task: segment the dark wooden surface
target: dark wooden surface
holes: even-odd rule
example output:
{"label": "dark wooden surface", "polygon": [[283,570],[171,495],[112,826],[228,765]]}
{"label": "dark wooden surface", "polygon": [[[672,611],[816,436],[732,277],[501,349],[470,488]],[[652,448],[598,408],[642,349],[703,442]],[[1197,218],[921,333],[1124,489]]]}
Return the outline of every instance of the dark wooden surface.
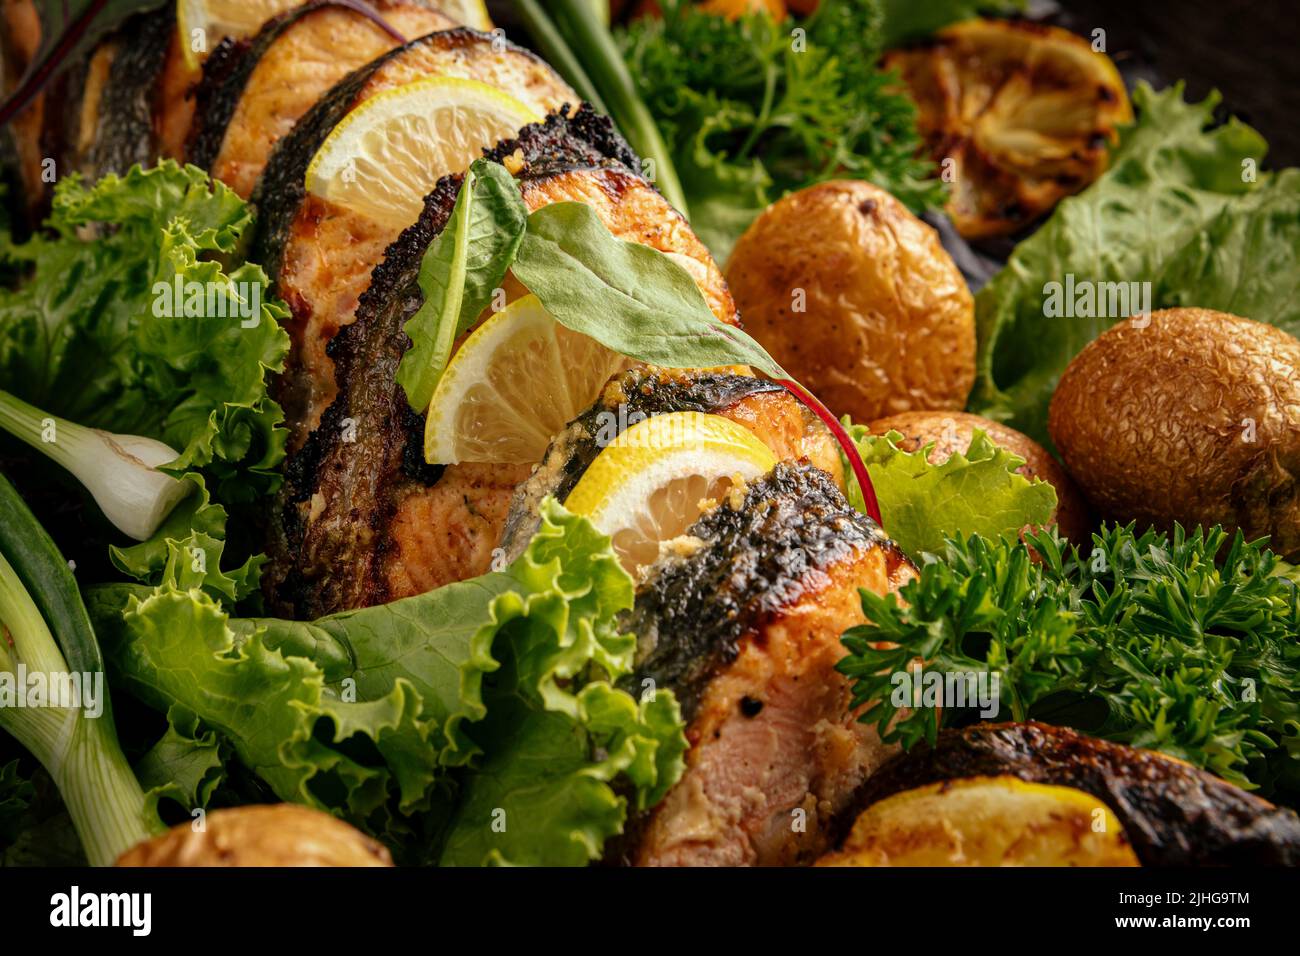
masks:
{"label": "dark wooden surface", "polygon": [[1087,36],[1095,26],[1107,30],[1108,50],[1127,72],[1154,76],[1166,83],[1184,79],[1190,96],[1198,100],[1215,87],[1223,94],[1225,108],[1257,128],[1270,143],[1269,167],[1300,165],[1300,0],[1061,0],[1065,24]]}

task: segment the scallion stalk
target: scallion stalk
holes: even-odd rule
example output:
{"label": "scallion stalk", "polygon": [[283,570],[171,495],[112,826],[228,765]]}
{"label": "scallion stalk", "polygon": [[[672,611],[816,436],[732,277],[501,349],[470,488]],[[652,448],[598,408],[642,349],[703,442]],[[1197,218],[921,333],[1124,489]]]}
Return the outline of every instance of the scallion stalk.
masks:
{"label": "scallion stalk", "polygon": [[608,27],[593,11],[588,0],[550,0],[548,15],[537,0],[516,0],[516,7],[542,51],[564,74],[566,62],[576,61],[586,84],[599,94],[594,100],[570,77],[570,82],[599,109],[611,116],[635,152],[653,164],[653,182],[668,201],[689,219],[686,198],[669,151],[649,110],[637,91],[629,69]]}
{"label": "scallion stalk", "polygon": [[[0,477],[0,626],[0,679],[8,685],[0,690],[0,724],[42,763],[58,787],[91,865],[110,865],[124,852],[162,827],[118,744],[103,669],[77,671],[79,683],[74,683],[68,663],[102,660],[83,605],[61,556],[7,481]],[[82,691],[81,699],[53,699],[54,680]],[[45,698],[32,701],[33,680],[45,682]],[[58,641],[49,628],[50,620],[61,628]],[[24,583],[25,578],[35,582],[36,599]],[[37,605],[56,605],[58,614]]]}
{"label": "scallion stalk", "polygon": [[6,392],[0,390],[0,427],[70,472],[88,490],[107,519],[120,530],[139,542],[150,538],[174,507],[192,491],[191,485],[158,470],[159,466],[175,460],[178,453],[162,442],[139,436],[115,434],[84,426],[47,414]]}

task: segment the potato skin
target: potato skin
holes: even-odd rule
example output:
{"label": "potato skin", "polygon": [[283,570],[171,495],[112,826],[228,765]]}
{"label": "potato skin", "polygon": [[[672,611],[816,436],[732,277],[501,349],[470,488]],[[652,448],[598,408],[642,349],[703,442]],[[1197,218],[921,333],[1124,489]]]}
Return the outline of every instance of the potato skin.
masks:
{"label": "potato skin", "polygon": [[[970,777],[934,783],[893,795],[873,804],[858,817],[841,851],[824,856],[816,865],[868,867],[909,866],[1139,866],[1122,826],[1102,800],[1074,788],[1026,782],[1012,775]],[[1101,829],[1093,826],[1097,818],[1105,821]]]}
{"label": "potato skin", "polygon": [[387,849],[349,825],[321,811],[288,803],[247,806],[217,810],[207,814],[205,832],[194,832],[190,823],[180,824],[162,835],[134,846],[119,858],[117,866],[146,867],[218,866],[223,867],[378,867],[393,866]]}
{"label": "potato skin", "polygon": [[1060,533],[1073,543],[1087,546],[1093,525],[1086,501],[1066,471],[1048,451],[1028,436],[1001,423],[965,412],[925,412],[913,411],[875,420],[867,426],[871,434],[883,435],[892,430],[905,436],[899,447],[913,453],[933,441],[934,447],[927,459],[934,464],[942,464],[954,453],[968,451],[975,429],[981,429],[994,444],[1025,459],[1025,464],[1016,471],[1031,481],[1037,478],[1052,484],[1059,502],[1048,524],[1056,523]]}
{"label": "potato skin", "polygon": [[[830,181],[793,193],[768,207],[737,242],[726,273],[744,325],[792,375],[814,391],[833,412],[865,421],[908,410],[962,409],[975,377],[974,301],[962,275],[940,243],[937,233],[882,189],[861,181]],[[796,303],[796,290],[802,290],[804,302]]]}
{"label": "potato skin", "polygon": [[1141,319],[1129,319],[1108,330],[1083,349],[1063,374],[1049,408],[1049,431],[1067,467],[1097,511],[1107,519],[1170,530],[1176,521],[1186,528],[1222,524],[1230,531],[1240,528],[1250,540],[1268,534],[1271,548],[1285,557],[1300,557],[1300,341],[1275,327],[1212,310],[1181,308],[1154,312],[1147,327]]}

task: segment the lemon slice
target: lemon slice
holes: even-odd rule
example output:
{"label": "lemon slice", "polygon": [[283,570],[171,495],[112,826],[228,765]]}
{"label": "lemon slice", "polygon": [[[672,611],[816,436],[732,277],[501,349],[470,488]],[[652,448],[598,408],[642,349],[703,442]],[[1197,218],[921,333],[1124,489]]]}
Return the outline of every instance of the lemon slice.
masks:
{"label": "lemon slice", "polygon": [[490,32],[494,26],[491,20],[485,3],[481,0],[440,0],[435,6],[437,10],[456,22],[462,25],[485,32]]}
{"label": "lemon slice", "polygon": [[333,129],[312,160],[306,172],[306,190],[397,230],[418,220],[424,198],[443,175],[464,170],[490,146],[543,117],[497,88],[478,81],[446,77],[426,78],[388,90],[360,104]]}
{"label": "lemon slice", "polygon": [[470,462],[531,465],[541,459],[552,437],[593,403],[608,380],[627,365],[627,359],[590,338],[561,326],[542,306],[536,296],[529,295],[515,301],[482,323],[465,341],[452,358],[435,389],[426,419],[425,458],[435,464]]}
{"label": "lemon slice", "polygon": [[[256,33],[266,21],[283,12],[299,5],[302,0],[177,0],[176,14],[182,54],[188,67],[197,68],[203,55],[212,51],[227,36],[243,37]],[[202,50],[195,50],[196,40],[202,39]]]}
{"label": "lemon slice", "polygon": [[564,503],[570,511],[586,516],[603,532],[611,536],[614,549],[629,572],[648,565],[658,558],[661,544],[680,537],[701,514],[707,501],[719,499],[738,484],[766,473],[777,463],[771,450],[743,426],[720,416],[694,412],[678,412],[650,417],[627,429],[597,456]]}

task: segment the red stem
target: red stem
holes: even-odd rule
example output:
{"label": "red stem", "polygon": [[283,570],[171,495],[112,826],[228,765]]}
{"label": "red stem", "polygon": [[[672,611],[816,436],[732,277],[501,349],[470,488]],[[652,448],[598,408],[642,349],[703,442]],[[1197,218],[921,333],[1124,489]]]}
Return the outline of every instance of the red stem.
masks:
{"label": "red stem", "polygon": [[776,379],[776,381],[794,394],[798,399],[824,422],[831,431],[847,457],[862,495],[867,515],[883,528],[883,523],[876,495],[864,462],[857,447],[838,420],[826,409],[818,399],[796,382],[790,379]]}

